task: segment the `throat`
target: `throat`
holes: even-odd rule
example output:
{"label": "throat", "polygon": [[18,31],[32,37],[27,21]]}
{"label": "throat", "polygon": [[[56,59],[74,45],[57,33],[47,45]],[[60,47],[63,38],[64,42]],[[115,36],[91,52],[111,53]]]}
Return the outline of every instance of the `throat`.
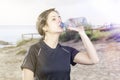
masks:
{"label": "throat", "polygon": [[55,49],[57,47],[59,39],[59,34],[52,34],[48,33],[50,34],[46,34],[44,41],[50,48]]}
{"label": "throat", "polygon": [[44,41],[49,47],[53,49],[57,48],[58,42],[58,41],[51,40],[47,40],[45,39]]}

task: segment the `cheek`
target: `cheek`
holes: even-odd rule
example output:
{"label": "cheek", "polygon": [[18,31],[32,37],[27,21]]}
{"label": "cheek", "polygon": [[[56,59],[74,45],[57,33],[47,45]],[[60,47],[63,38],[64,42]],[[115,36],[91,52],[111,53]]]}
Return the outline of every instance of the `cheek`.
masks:
{"label": "cheek", "polygon": [[50,31],[54,31],[58,28],[57,27],[56,25],[51,23],[51,24],[48,25],[49,28],[47,29]]}
{"label": "cheek", "polygon": [[56,22],[52,22],[48,25],[51,29],[55,29],[58,28],[58,23]]}
{"label": "cheek", "polygon": [[54,31],[62,29],[58,26],[61,25],[57,22],[49,22],[48,25],[49,29],[48,27],[49,31]]}

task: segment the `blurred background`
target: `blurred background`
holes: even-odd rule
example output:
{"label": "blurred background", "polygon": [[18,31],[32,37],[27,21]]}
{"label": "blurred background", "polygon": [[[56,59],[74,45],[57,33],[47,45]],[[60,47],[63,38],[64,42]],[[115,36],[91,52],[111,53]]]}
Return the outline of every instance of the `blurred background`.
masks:
{"label": "blurred background", "polygon": [[28,33],[37,33],[36,29],[35,27],[37,18],[40,13],[45,10],[51,8],[55,8],[59,11],[62,18],[63,22],[70,18],[81,17],[85,17],[87,20],[88,24],[92,25],[92,28],[97,27],[97,28],[103,26],[104,24],[106,28],[107,27],[112,24],[114,25],[112,26],[120,26],[120,11],[119,9],[120,5],[120,1],[118,0],[81,0],[64,0],[66,1],[60,0],[62,1],[56,0],[51,0],[53,1],[45,0],[0,0],[0,40],[2,40],[10,42],[15,42],[21,38],[21,34]]}
{"label": "blurred background", "polygon": [[[120,8],[119,10],[120,4],[120,0],[50,0],[0,0],[0,60],[0,80],[21,80],[22,75],[20,67],[28,48],[33,44],[37,42],[38,42],[41,37],[38,33],[36,29],[36,21],[39,14],[43,11],[52,8],[56,8],[59,12],[61,16],[63,22],[70,18],[84,18],[88,22],[84,26],[86,30],[86,33],[93,43],[94,44],[100,58],[100,63],[99,63],[95,65],[78,65],[78,64],[74,67],[72,67],[71,76],[71,80],[119,80],[120,76],[120,41]],[[61,44],[73,47],[81,51],[85,51],[85,49],[83,45],[79,35],[76,32],[72,31],[65,31],[60,37],[60,42]]]}

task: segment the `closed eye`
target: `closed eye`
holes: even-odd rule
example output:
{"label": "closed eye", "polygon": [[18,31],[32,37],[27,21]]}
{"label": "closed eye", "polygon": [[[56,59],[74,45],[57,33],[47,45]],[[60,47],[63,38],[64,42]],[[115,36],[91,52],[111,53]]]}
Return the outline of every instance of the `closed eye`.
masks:
{"label": "closed eye", "polygon": [[61,16],[57,16],[60,18],[61,18]]}
{"label": "closed eye", "polygon": [[54,21],[57,19],[55,18],[51,19]]}
{"label": "closed eye", "polygon": [[56,21],[57,19],[61,19],[61,16],[55,17],[57,16],[53,16],[52,21]]}

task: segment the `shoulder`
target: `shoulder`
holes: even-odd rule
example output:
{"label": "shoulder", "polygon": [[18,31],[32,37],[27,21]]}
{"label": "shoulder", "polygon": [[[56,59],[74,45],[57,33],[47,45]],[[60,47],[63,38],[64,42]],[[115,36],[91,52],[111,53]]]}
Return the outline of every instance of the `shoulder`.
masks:
{"label": "shoulder", "polygon": [[43,40],[41,38],[40,40],[30,46],[29,48],[33,49],[37,49],[38,50],[42,47],[43,43]]}
{"label": "shoulder", "polygon": [[38,42],[37,42],[33,44],[28,48],[27,53],[28,54],[37,54],[39,51],[40,47],[40,43]]}
{"label": "shoulder", "polygon": [[40,42],[35,42],[37,43],[32,44],[29,48],[35,49],[39,49],[40,47]]}

